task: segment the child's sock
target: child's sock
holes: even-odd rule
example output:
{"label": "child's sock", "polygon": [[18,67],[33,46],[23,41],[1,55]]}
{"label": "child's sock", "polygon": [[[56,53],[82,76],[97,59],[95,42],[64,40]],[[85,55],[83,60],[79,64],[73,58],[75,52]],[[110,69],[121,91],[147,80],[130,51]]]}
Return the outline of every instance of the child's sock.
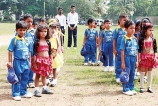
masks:
{"label": "child's sock", "polygon": [[39,91],[39,87],[35,87],[35,90]]}
{"label": "child's sock", "polygon": [[145,72],[141,72],[140,75],[140,82],[141,88],[144,88],[144,76]]}
{"label": "child's sock", "polygon": [[152,80],[152,72],[150,71],[148,71],[148,87],[151,88]]}
{"label": "child's sock", "polygon": [[47,89],[47,86],[43,86],[43,89]]}

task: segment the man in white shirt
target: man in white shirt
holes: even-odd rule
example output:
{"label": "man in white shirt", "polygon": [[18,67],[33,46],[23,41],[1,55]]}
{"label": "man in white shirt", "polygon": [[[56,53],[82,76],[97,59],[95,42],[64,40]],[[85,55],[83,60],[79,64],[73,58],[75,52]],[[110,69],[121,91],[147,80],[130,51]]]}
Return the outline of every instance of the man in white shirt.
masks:
{"label": "man in white shirt", "polygon": [[74,45],[74,49],[76,49],[77,45],[77,29],[78,17],[78,13],[75,12],[75,7],[73,4],[71,7],[71,11],[72,12],[68,13],[67,17],[68,29],[68,48],[69,50],[72,44],[72,36],[73,34]]}
{"label": "man in white shirt", "polygon": [[[65,34],[66,24],[66,16],[62,14],[63,12],[63,8],[59,7],[58,10],[58,15],[55,16],[55,18],[57,18],[59,20],[61,32],[64,34]],[[63,37],[63,44],[64,42],[64,35]]]}

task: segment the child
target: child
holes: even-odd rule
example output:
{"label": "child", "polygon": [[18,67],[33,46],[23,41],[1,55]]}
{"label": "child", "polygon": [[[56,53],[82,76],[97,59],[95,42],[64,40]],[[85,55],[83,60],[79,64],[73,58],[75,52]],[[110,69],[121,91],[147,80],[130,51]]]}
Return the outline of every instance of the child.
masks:
{"label": "child", "polygon": [[113,37],[112,30],[110,29],[112,24],[110,20],[105,20],[104,22],[105,28],[104,32],[103,30],[100,36],[100,44],[99,42],[100,48],[102,44],[102,50],[99,51],[103,51],[103,52],[106,56],[106,61],[107,62],[103,63],[105,73],[107,71],[112,71],[112,67],[114,66],[113,59]]}
{"label": "child", "polygon": [[122,70],[121,67],[121,52],[120,47],[121,41],[124,36],[126,33],[126,31],[124,29],[124,25],[125,21],[129,20],[128,19],[128,16],[124,14],[122,14],[119,16],[118,25],[119,23],[119,28],[116,28],[113,32],[113,52],[115,56],[115,68],[116,78],[116,82],[119,83],[120,81],[120,75]]}
{"label": "child", "polygon": [[34,20],[33,19],[32,27],[35,31],[37,29],[38,23]]}
{"label": "child", "polygon": [[127,33],[122,39],[120,47],[121,53],[121,59],[122,63],[121,65],[123,72],[127,66],[127,69],[128,67],[130,71],[129,72],[129,82],[127,83],[122,83],[123,91],[124,94],[127,95],[131,95],[129,96],[136,94],[136,91],[134,91],[134,83],[135,67],[139,66],[138,65],[137,59],[138,51],[138,44],[137,39],[134,35],[135,30],[135,26],[134,22],[129,20],[130,21],[126,21],[124,26]]}
{"label": "child", "polygon": [[34,96],[39,97],[41,97],[41,94],[39,90],[39,82],[40,76],[42,77],[42,81],[43,85],[42,94],[53,94],[47,87],[46,83],[46,79],[49,75],[51,71],[52,67],[51,66],[52,61],[51,58],[51,43],[49,41],[49,30],[47,25],[45,24],[39,24],[36,31],[36,35],[37,39],[34,43],[34,55],[32,59],[32,67],[31,67],[34,72],[36,73],[35,80],[35,89]]}
{"label": "child", "polygon": [[46,19],[42,17],[42,18],[39,19],[40,24],[46,24]]}
{"label": "child", "polygon": [[59,55],[61,48],[59,37],[59,34],[57,30],[56,29],[56,25],[52,23],[49,27],[50,27],[50,34],[51,38],[50,39],[52,52],[53,62],[53,66],[52,64],[53,70],[53,81],[52,81],[50,86],[53,87],[57,84],[57,69],[63,66],[63,61],[60,55]]}
{"label": "child", "polygon": [[145,71],[148,75],[148,87],[147,92],[152,93],[153,93],[151,85],[152,83],[152,68],[156,68],[155,63],[157,55],[157,47],[156,40],[157,39],[153,38],[153,25],[151,23],[147,23],[143,26],[142,37],[139,42],[139,65],[141,69],[140,76],[140,83],[141,87],[140,89],[140,93],[143,93],[144,91],[144,79]]}
{"label": "child", "polygon": [[[32,15],[28,14],[25,14],[23,18],[24,18],[24,20],[27,25],[27,31],[25,35],[25,36],[28,40],[30,45],[31,53],[31,58],[33,55],[33,46],[35,38],[35,31],[32,27],[33,19]],[[30,70],[28,83],[28,87],[30,88],[34,88],[35,87],[33,78],[33,74],[34,74],[32,70]]]}
{"label": "child", "polygon": [[[19,82],[20,83],[12,84],[12,98],[17,101],[20,101],[22,96],[23,97],[29,98],[32,97],[32,94],[27,92],[27,84],[29,77],[30,68],[30,64],[29,60],[30,56],[29,50],[30,52],[29,43],[26,41],[25,36],[25,35],[27,27],[26,23],[23,21],[18,21],[16,24],[16,28],[17,36],[16,36],[12,39],[10,44],[8,48],[9,53],[8,54],[8,62],[7,66],[10,70],[11,67],[13,67],[18,78]],[[14,52],[14,59],[12,63],[12,56]]]}
{"label": "child", "polygon": [[97,30],[93,28],[95,23],[94,24],[94,20],[90,18],[87,23],[88,23],[88,26],[89,28],[85,30],[84,36],[83,45],[84,46],[86,47],[86,51],[87,51],[89,52],[85,55],[85,59],[84,64],[86,67],[88,65],[88,61],[90,57],[92,60],[92,65],[94,65],[96,61],[96,51],[98,44],[98,31]]}

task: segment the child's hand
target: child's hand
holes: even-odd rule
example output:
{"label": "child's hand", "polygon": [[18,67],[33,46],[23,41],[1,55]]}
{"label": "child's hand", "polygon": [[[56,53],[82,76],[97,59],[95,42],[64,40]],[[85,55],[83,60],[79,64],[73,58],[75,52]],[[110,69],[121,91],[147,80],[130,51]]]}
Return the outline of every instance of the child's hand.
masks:
{"label": "child's hand", "polygon": [[125,67],[125,63],[124,62],[121,66],[123,71],[124,71],[126,66]]}
{"label": "child's hand", "polygon": [[115,50],[113,50],[113,52],[116,58],[117,54],[117,51]]}
{"label": "child's hand", "polygon": [[12,62],[8,62],[7,65],[7,66],[9,70],[12,66]]}
{"label": "child's hand", "polygon": [[136,63],[136,67],[137,69],[139,65],[137,61]]}
{"label": "child's hand", "polygon": [[96,42],[96,47],[98,47],[99,46]]}
{"label": "child's hand", "polygon": [[82,44],[83,48],[85,45],[86,44]]}

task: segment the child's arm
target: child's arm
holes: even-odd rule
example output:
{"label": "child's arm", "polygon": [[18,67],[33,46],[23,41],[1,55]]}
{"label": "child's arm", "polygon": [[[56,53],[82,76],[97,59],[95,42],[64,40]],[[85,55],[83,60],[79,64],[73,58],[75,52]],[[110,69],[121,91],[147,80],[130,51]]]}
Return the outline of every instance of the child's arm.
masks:
{"label": "child's arm", "polygon": [[117,56],[116,43],[116,38],[114,38],[113,41],[113,52],[115,56]]}
{"label": "child's arm", "polygon": [[13,54],[10,50],[8,53],[8,61],[7,66],[9,70],[12,66],[12,54]]}
{"label": "child's arm", "polygon": [[139,54],[137,50],[137,54],[138,54],[136,58],[137,58],[136,64],[136,68],[138,68],[139,62]]}
{"label": "child's arm", "polygon": [[121,66],[123,70],[125,70],[125,66],[126,68],[125,63],[125,59],[124,50],[122,50],[121,53],[121,59],[122,63]]}
{"label": "child's arm", "polygon": [[86,38],[85,34],[84,36],[83,42],[82,46],[85,46]]}
{"label": "child's arm", "polygon": [[96,47],[100,46],[99,45],[99,42],[98,31],[96,31]]}

